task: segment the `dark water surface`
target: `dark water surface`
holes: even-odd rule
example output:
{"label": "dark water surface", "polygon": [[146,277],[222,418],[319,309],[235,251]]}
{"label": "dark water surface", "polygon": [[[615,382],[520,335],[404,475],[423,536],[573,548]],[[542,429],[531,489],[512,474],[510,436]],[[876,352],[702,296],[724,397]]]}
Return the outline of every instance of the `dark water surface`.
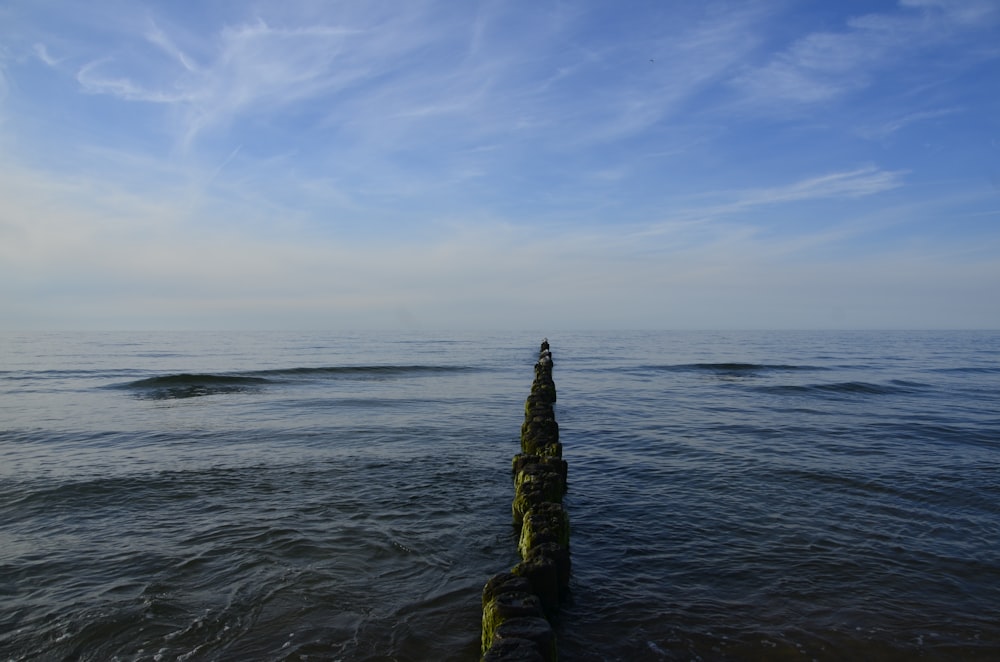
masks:
{"label": "dark water surface", "polygon": [[[27,334],[0,336],[0,660],[472,660],[478,658],[481,588],[487,577],[516,563],[508,506],[513,494],[509,473],[541,334],[315,334],[311,333]],[[560,333],[550,332],[559,398],[556,410],[569,467],[574,578],[556,630],[563,660],[995,660],[1000,653],[1000,332]]]}

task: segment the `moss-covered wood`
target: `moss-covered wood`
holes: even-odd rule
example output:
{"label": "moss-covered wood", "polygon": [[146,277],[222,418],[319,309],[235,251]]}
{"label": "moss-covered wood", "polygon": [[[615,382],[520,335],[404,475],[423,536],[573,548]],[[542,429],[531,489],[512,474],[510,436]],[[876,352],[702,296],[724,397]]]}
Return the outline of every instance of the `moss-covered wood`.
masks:
{"label": "moss-covered wood", "polygon": [[483,590],[482,660],[486,662],[543,661],[554,662],[557,658],[555,635],[548,620],[557,612],[560,600],[567,594],[571,569],[569,550],[569,518],[561,503],[567,488],[568,465],[562,458],[562,446],[555,417],[556,388],[552,377],[553,358],[546,339],[541,346],[530,392],[525,402],[525,418],[521,428],[521,452],[511,460],[515,495],[511,506],[521,560],[509,573],[502,573],[490,579]]}

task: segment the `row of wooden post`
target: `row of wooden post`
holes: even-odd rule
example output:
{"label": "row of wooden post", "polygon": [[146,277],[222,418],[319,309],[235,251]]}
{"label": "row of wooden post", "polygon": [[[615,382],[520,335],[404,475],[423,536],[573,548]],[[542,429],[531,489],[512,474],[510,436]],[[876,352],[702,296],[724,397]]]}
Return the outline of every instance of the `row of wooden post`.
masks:
{"label": "row of wooden post", "polygon": [[521,561],[509,571],[492,576],[483,588],[482,647],[482,662],[556,662],[558,655],[552,623],[562,599],[568,592],[570,572],[569,519],[561,501],[567,488],[567,464],[562,458],[562,450],[554,410],[556,391],[552,376],[553,358],[546,338],[541,345],[531,390],[525,404],[525,418],[521,430],[521,452],[513,457],[514,495],[512,513]]}

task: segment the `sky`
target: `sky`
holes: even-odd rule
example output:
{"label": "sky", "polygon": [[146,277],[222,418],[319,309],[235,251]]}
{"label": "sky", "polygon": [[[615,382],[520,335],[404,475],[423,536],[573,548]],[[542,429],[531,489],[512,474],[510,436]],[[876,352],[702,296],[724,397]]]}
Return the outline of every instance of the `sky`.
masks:
{"label": "sky", "polygon": [[0,4],[0,329],[932,329],[1000,328],[1000,2],[985,0],[562,1],[304,0],[261,1],[3,0]]}

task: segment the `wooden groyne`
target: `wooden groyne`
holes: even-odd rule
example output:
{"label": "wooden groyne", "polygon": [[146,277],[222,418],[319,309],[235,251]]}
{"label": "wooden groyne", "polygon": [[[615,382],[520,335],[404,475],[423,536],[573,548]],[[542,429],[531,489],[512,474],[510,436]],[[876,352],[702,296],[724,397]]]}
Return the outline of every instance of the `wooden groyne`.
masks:
{"label": "wooden groyne", "polygon": [[482,598],[482,662],[556,662],[558,655],[552,623],[561,599],[568,591],[570,572],[569,519],[561,501],[567,488],[567,464],[562,458],[562,448],[554,412],[557,391],[552,377],[553,361],[548,339],[542,341],[530,394],[525,401],[525,418],[521,430],[521,452],[513,457],[514,495],[512,513],[521,561],[509,571],[492,576],[484,586]]}

